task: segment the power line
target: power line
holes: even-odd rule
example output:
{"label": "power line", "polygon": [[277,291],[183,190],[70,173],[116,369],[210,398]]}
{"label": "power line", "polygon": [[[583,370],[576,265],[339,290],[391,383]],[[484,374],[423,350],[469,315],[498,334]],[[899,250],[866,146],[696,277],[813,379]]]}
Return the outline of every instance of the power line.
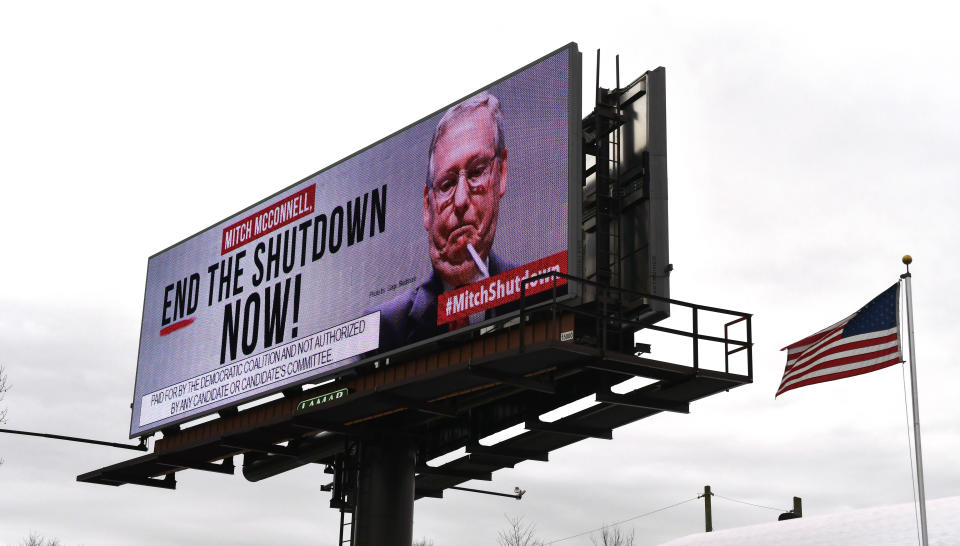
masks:
{"label": "power line", "polygon": [[[626,519],[573,535],[543,543],[547,546],[582,536],[599,531],[605,528],[615,527],[627,522],[635,520],[644,517],[702,498],[702,495],[689,499]],[[791,510],[762,505],[728,497],[712,492],[712,495],[729,501],[779,512],[790,512]]]}
{"label": "power line", "polygon": [[762,505],[752,503],[740,500],[727,497],[714,493],[712,494],[715,496],[730,501],[752,506],[771,510],[781,512],[789,512],[790,510]]}
{"label": "power line", "polygon": [[574,538],[589,534],[604,529],[604,528],[615,527],[627,522],[631,521],[660,512],[698,499],[698,497],[694,497],[668,506],[667,506],[642,514],[614,523],[605,525],[601,527],[559,539],[544,543],[547,546]]}

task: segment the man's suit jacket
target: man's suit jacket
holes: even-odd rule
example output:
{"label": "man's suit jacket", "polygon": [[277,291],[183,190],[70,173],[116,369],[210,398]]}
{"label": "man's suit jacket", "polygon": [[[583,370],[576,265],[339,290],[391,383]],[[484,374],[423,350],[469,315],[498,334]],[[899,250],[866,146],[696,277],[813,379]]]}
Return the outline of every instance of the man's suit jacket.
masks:
{"label": "man's suit jacket", "polygon": [[[427,280],[408,293],[400,295],[381,306],[380,351],[386,351],[448,332],[447,324],[437,325],[437,298],[443,291],[442,282],[436,272],[432,271],[430,276]],[[516,265],[502,260],[492,251],[489,257],[489,272],[491,276],[513,269]],[[486,311],[486,318],[491,318],[497,314],[493,309]],[[500,314],[509,310],[501,309]]]}

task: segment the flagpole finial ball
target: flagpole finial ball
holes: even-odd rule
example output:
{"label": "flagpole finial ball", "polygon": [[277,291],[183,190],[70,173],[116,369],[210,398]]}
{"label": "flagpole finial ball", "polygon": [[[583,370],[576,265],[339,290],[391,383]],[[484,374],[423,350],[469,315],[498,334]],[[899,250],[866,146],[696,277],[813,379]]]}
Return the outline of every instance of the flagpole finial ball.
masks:
{"label": "flagpole finial ball", "polygon": [[912,257],[909,255],[904,255],[902,259],[902,262],[906,265],[910,265],[912,262]]}

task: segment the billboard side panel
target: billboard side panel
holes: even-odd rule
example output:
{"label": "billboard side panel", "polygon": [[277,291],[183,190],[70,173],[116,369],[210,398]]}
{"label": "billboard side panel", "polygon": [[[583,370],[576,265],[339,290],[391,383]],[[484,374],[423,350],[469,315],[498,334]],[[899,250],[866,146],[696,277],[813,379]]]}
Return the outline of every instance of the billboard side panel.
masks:
{"label": "billboard side panel", "polygon": [[[649,72],[647,81],[648,111],[649,154],[650,244],[649,274],[651,278],[650,289],[654,295],[670,298],[669,278],[671,267],[669,259],[667,155],[665,69],[661,67]],[[669,305],[662,303],[651,305],[655,311],[661,314],[669,315]]]}
{"label": "billboard side panel", "polygon": [[[624,183],[625,201],[622,232],[629,235],[623,238],[622,267],[626,286],[639,286],[642,292],[666,298],[670,298],[669,281],[670,270],[669,253],[666,115],[665,92],[665,70],[661,67],[647,73],[625,88],[619,99],[625,122],[622,130],[620,175]],[[657,300],[632,302],[639,312],[638,319],[654,322],[670,316],[669,303]]]}

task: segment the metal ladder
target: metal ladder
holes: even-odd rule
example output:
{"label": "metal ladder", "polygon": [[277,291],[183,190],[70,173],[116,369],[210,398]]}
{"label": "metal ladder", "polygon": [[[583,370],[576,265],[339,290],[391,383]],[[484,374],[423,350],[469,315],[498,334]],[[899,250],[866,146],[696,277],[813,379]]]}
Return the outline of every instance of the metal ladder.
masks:
{"label": "metal ladder", "polygon": [[353,541],[353,528],[354,512],[343,507],[340,508],[340,526],[339,543],[341,546],[346,545],[352,545]]}
{"label": "metal ladder", "polygon": [[335,457],[331,470],[334,476],[332,485],[333,493],[330,503],[331,507],[340,509],[339,546],[353,546],[358,471],[359,444],[355,441],[348,438],[345,442],[345,448],[343,453]]}

